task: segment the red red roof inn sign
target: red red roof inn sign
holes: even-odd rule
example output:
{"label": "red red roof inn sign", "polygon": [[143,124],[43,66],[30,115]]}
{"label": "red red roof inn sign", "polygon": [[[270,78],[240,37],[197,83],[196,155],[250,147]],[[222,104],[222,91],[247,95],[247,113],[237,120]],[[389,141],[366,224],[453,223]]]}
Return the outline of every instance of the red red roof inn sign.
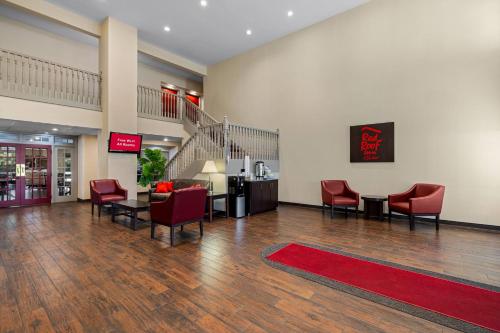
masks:
{"label": "red red roof inn sign", "polygon": [[350,127],[350,162],[394,162],[394,122],[390,122],[384,123],[353,126]]}

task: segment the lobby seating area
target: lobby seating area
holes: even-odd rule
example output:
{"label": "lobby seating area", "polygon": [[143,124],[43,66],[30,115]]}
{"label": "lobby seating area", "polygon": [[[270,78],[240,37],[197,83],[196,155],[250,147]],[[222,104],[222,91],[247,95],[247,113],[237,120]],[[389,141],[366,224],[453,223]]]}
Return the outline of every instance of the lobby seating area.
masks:
{"label": "lobby seating area", "polygon": [[500,333],[500,172],[500,0],[342,0],[234,1],[0,0],[0,333],[166,333],[366,333]]}

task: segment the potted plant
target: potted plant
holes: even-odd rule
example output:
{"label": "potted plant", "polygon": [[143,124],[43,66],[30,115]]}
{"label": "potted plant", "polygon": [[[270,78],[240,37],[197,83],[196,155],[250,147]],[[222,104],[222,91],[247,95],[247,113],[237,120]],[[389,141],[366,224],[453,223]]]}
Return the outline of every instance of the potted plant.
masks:
{"label": "potted plant", "polygon": [[157,149],[151,149],[147,148],[144,152],[144,157],[138,158],[142,168],[142,172],[141,176],[139,180],[139,184],[145,188],[149,184],[151,188],[155,187],[156,183],[164,177],[166,169],[167,160],[164,155],[162,151]]}

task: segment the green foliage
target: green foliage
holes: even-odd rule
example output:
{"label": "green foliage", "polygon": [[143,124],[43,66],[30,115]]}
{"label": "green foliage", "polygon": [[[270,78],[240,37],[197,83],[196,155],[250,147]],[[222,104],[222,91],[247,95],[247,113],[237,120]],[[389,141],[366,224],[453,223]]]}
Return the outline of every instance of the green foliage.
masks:
{"label": "green foliage", "polygon": [[147,148],[144,152],[145,157],[140,157],[139,161],[142,167],[142,174],[138,184],[145,187],[149,184],[153,185],[152,184],[164,178],[166,168],[167,160],[164,156],[161,150]]}

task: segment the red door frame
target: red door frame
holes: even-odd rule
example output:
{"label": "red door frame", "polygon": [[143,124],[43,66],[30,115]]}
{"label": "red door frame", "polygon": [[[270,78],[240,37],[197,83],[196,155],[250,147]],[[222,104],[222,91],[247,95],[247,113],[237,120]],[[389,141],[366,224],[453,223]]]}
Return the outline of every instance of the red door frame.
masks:
{"label": "red door frame", "polygon": [[25,164],[25,148],[40,148],[47,149],[47,177],[45,181],[47,192],[47,198],[29,199],[25,199],[25,194],[26,176],[16,176],[16,199],[9,201],[0,201],[0,207],[19,206],[24,206],[42,204],[50,204],[52,195],[52,146],[48,145],[28,144],[20,144],[0,142],[0,146],[16,147],[16,164]]}

